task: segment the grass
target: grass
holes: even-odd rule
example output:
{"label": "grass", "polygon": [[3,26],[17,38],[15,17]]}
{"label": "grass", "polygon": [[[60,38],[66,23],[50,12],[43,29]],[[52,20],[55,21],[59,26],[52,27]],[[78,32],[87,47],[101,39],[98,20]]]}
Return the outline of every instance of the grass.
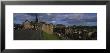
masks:
{"label": "grass", "polygon": [[45,40],[59,40],[59,36],[58,38],[57,36],[53,34],[49,34],[45,32],[43,32],[44,41]]}

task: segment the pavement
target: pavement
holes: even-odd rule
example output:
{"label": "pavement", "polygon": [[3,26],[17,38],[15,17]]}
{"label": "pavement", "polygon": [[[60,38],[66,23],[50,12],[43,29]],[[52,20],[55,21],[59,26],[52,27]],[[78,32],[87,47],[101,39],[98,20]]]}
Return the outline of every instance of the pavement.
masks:
{"label": "pavement", "polygon": [[14,40],[42,40],[43,38],[40,30],[14,30]]}

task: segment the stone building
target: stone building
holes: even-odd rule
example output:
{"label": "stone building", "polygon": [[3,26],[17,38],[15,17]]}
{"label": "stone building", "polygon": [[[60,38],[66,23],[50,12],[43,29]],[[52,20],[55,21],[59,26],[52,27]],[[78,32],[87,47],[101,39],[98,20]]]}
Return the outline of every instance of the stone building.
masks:
{"label": "stone building", "polygon": [[38,21],[38,19],[36,15],[35,21],[31,21],[27,20],[24,22],[23,23],[23,29],[38,29],[38,24],[39,26]]}
{"label": "stone building", "polygon": [[35,26],[31,25],[30,21],[26,20],[27,21],[23,22],[23,29],[30,29],[34,27]]}
{"label": "stone building", "polygon": [[49,24],[43,23],[42,26],[42,31],[43,31],[49,34],[53,34],[53,24]]}
{"label": "stone building", "polygon": [[45,32],[49,34],[53,34],[53,24],[48,24],[44,22],[38,22],[37,16],[35,21],[31,21],[31,22],[27,20],[24,22],[23,23],[23,29],[33,29]]}

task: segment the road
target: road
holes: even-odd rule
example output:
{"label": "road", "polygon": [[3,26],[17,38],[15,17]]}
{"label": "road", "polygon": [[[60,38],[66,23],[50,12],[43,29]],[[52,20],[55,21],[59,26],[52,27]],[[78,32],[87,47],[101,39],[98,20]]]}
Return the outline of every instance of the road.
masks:
{"label": "road", "polygon": [[14,40],[42,40],[43,38],[41,34],[41,31],[37,30],[14,30]]}

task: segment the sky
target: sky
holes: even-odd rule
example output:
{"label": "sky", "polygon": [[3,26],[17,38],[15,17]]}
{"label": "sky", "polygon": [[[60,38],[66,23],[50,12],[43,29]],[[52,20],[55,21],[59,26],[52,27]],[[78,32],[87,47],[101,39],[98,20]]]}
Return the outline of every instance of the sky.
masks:
{"label": "sky", "polygon": [[62,24],[67,26],[78,25],[91,26],[97,26],[97,13],[14,13],[14,23],[17,24],[22,24],[25,20],[34,21],[35,21],[36,17],[37,17],[39,22],[43,22],[57,24]]}

